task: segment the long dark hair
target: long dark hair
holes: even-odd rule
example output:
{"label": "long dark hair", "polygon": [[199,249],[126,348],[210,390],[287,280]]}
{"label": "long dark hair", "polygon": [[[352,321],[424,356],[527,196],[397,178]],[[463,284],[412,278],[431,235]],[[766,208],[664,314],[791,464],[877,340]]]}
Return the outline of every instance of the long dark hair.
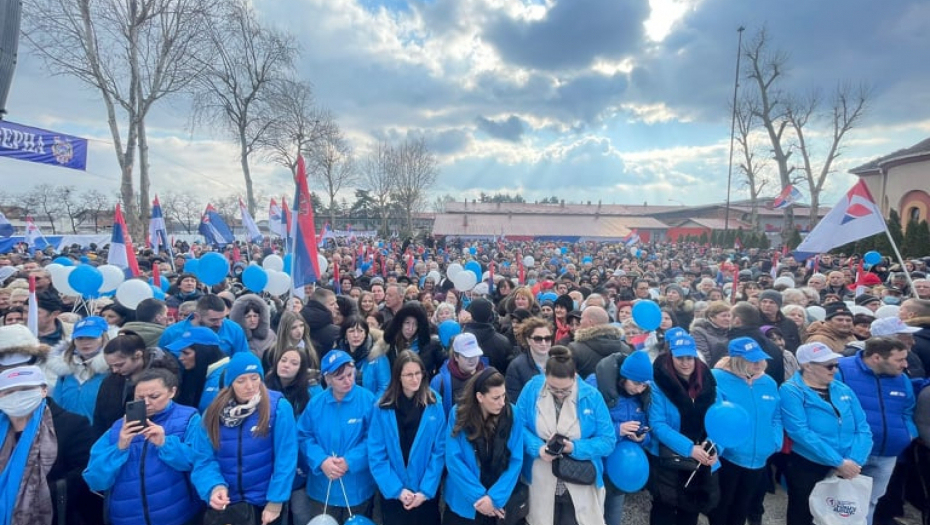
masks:
{"label": "long dark hair", "polygon": [[453,437],[464,431],[469,441],[474,441],[480,437],[490,440],[497,426],[498,419],[505,414],[510,415],[511,407],[507,402],[500,415],[490,415],[485,419],[477,399],[477,393],[487,395],[491,388],[504,386],[506,377],[493,367],[488,367],[467,381],[457,402],[454,426],[452,432]]}
{"label": "long dark hair", "polygon": [[[309,380],[310,358],[305,350],[295,347],[282,350],[273,363],[266,375],[265,382],[268,388],[281,392],[292,405],[295,417],[300,415],[306,407],[310,399],[309,388]],[[285,354],[291,351],[297,352],[300,359],[300,364],[296,375],[292,382],[285,386],[277,371],[278,364]]]}
{"label": "long dark hair", "polygon": [[425,311],[419,304],[408,304],[401,308],[393,318],[386,328],[384,336],[384,341],[399,348],[407,348],[407,342],[403,338],[402,328],[404,321],[408,318],[413,317],[418,322],[417,331],[415,338],[418,342],[421,351],[426,348],[430,341],[430,328]]}
{"label": "long dark hair", "polygon": [[195,360],[195,365],[192,370],[182,369],[181,374],[181,384],[176,401],[181,404],[198,408],[205,385],[209,366],[226,357],[218,345],[211,345],[193,344],[189,347],[194,350]]}
{"label": "long dark hair", "polygon": [[433,393],[430,387],[425,366],[421,358],[415,353],[406,349],[400,353],[396,359],[393,366],[390,382],[385,392],[379,402],[379,407],[384,408],[390,408],[394,406],[399,398],[404,395],[401,376],[404,366],[409,363],[414,363],[418,365],[421,373],[421,381],[419,389],[414,396],[418,405],[422,406],[426,406],[437,402],[436,397]]}

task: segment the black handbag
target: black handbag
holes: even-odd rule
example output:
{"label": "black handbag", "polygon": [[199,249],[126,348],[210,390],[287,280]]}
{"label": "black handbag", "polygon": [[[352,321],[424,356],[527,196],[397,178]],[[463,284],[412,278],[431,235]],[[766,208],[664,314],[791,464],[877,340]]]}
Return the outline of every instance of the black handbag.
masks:
{"label": "black handbag", "polygon": [[246,502],[239,502],[228,506],[223,510],[219,511],[212,508],[208,508],[204,516],[203,525],[254,525],[255,521],[254,507],[250,504]]}
{"label": "black handbag", "polygon": [[524,521],[529,511],[529,486],[521,481],[518,481],[513,492],[504,507],[505,514],[504,518],[500,518],[496,521],[498,525],[519,525]]}
{"label": "black handbag", "polygon": [[552,474],[558,478],[565,482],[581,485],[593,485],[596,481],[596,471],[594,463],[589,460],[578,460],[564,455],[552,461]]}
{"label": "black handbag", "polygon": [[696,470],[700,464],[696,460],[690,457],[678,454],[666,445],[659,444],[659,457],[658,459],[660,468],[665,468],[673,470],[692,471]]}

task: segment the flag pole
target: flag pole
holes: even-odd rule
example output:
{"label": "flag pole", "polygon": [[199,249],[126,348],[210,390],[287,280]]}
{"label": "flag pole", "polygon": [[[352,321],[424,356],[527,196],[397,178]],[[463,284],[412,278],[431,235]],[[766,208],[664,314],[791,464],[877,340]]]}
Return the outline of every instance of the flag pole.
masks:
{"label": "flag pole", "polygon": [[908,282],[911,294],[916,298],[916,294],[913,281],[909,271],[907,269],[906,265],[900,252],[887,226],[887,222],[883,221],[885,228],[885,232],[900,265],[906,276],[907,282]]}

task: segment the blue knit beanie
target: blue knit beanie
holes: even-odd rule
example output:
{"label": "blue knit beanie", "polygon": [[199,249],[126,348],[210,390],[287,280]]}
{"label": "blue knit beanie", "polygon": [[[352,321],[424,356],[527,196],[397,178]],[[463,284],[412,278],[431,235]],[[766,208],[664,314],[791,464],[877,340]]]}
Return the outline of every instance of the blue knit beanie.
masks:
{"label": "blue knit beanie", "polygon": [[647,351],[639,350],[641,351],[635,351],[625,358],[620,369],[620,375],[626,379],[638,382],[645,382],[653,380],[653,367]]}
{"label": "blue knit beanie", "polygon": [[239,376],[251,373],[255,373],[264,378],[264,372],[260,359],[247,350],[241,351],[233,355],[226,367],[225,374],[225,387],[229,387]]}

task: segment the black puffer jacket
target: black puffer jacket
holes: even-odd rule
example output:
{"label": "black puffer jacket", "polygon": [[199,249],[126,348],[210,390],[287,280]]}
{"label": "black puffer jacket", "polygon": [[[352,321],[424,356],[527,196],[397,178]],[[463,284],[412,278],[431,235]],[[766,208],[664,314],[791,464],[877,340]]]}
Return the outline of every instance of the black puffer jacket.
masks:
{"label": "black puffer jacket", "polygon": [[600,360],[614,353],[621,353],[628,356],[632,351],[631,347],[622,341],[622,331],[613,325],[599,325],[586,328],[580,328],[576,330],[574,340],[569,346],[576,364],[577,372],[583,379],[594,373],[597,365]]}
{"label": "black puffer jacket", "polygon": [[333,323],[333,317],[331,312],[326,306],[319,302],[314,300],[309,300],[300,312],[310,331],[311,340],[316,348],[320,353],[320,357],[324,356],[328,351],[332,349],[340,334],[340,328]]}
{"label": "black puffer jacket", "polygon": [[503,335],[495,331],[493,327],[490,323],[482,323],[472,322],[464,324],[463,332],[474,334],[477,340],[479,346],[489,361],[490,365],[501,371],[506,371],[509,363],[513,357],[511,354],[513,347],[509,340]]}

